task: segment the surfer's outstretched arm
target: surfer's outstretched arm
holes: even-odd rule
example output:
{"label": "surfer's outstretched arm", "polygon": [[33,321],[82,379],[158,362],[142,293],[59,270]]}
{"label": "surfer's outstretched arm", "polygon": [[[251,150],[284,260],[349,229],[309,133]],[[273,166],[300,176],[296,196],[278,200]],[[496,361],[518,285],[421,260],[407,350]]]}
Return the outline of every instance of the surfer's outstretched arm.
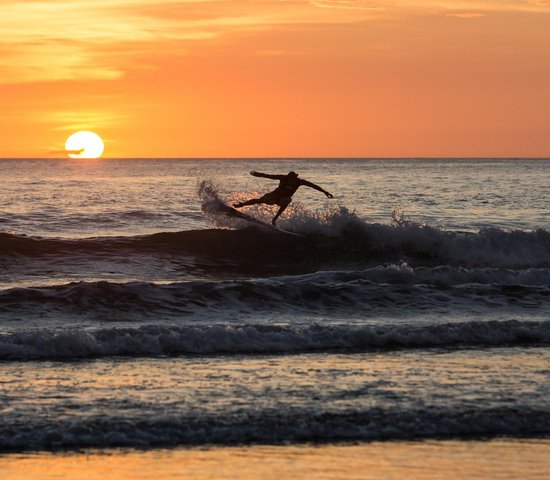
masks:
{"label": "surfer's outstretched arm", "polygon": [[323,193],[329,198],[333,198],[333,195],[319,186],[311,182],[304,180],[302,180],[301,183],[302,185],[307,186],[314,189],[319,191]]}
{"label": "surfer's outstretched arm", "polygon": [[277,180],[279,180],[286,176],[282,175],[274,175],[257,172],[253,170],[250,173],[252,176],[266,178]]}

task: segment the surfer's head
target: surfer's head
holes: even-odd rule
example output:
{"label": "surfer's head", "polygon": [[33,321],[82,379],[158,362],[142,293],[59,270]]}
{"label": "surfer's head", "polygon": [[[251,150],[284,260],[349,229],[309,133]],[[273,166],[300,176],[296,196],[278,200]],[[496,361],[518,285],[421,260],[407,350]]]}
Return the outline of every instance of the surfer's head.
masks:
{"label": "surfer's head", "polygon": [[298,174],[296,172],[292,171],[290,171],[287,176],[294,178],[297,178],[298,176]]}

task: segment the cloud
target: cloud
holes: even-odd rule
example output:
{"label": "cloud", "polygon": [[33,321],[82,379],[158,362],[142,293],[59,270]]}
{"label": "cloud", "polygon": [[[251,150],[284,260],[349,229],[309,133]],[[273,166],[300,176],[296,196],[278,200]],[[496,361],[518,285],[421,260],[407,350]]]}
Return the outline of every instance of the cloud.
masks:
{"label": "cloud", "polygon": [[158,0],[154,2],[146,0],[4,0],[0,4],[0,83],[12,83],[65,80],[115,80],[124,76],[130,68],[147,68],[147,60],[161,55],[180,55],[188,48],[200,48],[201,42],[214,41],[234,33],[262,31],[292,25],[296,26],[338,24],[380,19],[389,16],[406,18],[412,13],[433,13],[464,18],[472,18],[496,11],[512,11],[550,12],[550,0],[418,0],[407,2],[399,0]]}
{"label": "cloud", "polygon": [[414,5],[435,9],[449,13],[474,13],[478,14],[485,13],[514,12],[545,12],[550,13],[550,0],[418,0]]}
{"label": "cloud", "polygon": [[[143,46],[178,40],[202,40],[214,37],[216,33],[211,25],[202,23],[184,22],[168,18],[157,18],[140,13],[139,8],[151,3],[143,0],[83,0],[79,1],[59,0],[29,1],[23,2],[10,0],[0,3],[0,79],[0,83],[12,83],[77,79],[110,80],[122,77],[125,72],[125,62],[121,62],[121,57],[131,60],[136,52],[143,53]],[[161,1],[165,5],[168,11],[170,3]],[[185,4],[206,2],[191,2],[187,0]]]}
{"label": "cloud", "polygon": [[66,154],[68,155],[73,154],[78,155],[83,153],[85,149],[86,148],[80,148],[82,149],[73,150],[67,149],[69,150],[52,150],[47,153],[51,155]]}
{"label": "cloud", "polygon": [[447,13],[446,16],[448,17],[469,18],[476,18],[485,17],[486,15],[485,13],[475,12],[453,12],[451,13]]}
{"label": "cloud", "polygon": [[433,9],[450,12],[457,11],[459,16],[461,12],[470,13],[513,11],[521,11],[550,12],[550,0],[412,0],[408,1],[398,0],[309,0],[310,4],[317,7],[340,9],[361,9],[387,11],[396,14],[413,11],[420,12]]}
{"label": "cloud", "polygon": [[114,65],[110,65],[103,61],[100,54],[77,44],[73,44],[54,39],[43,43],[23,43],[10,45],[8,49],[5,45],[0,50],[0,83],[8,84],[13,83],[31,82],[36,80],[45,81],[82,78],[102,80],[106,80],[120,78],[124,72]]}
{"label": "cloud", "polygon": [[123,76],[129,67],[138,63],[136,58],[153,55],[157,52],[182,54],[182,44],[216,39],[232,32],[262,30],[288,24],[329,23],[357,21],[357,16],[330,14],[301,1],[283,2],[275,0],[160,0],[154,3],[148,0],[35,0],[23,1],[8,0],[0,3],[0,83],[8,83],[84,79],[117,79]]}
{"label": "cloud", "polygon": [[56,110],[43,113],[39,119],[49,124],[58,125],[53,127],[53,130],[60,131],[94,130],[99,125],[104,128],[114,125],[127,118],[126,116],[98,111],[68,111]]}
{"label": "cloud", "polygon": [[386,7],[383,2],[378,1],[362,0],[311,0],[310,2],[313,6],[325,8],[347,9],[364,10],[373,10],[375,11],[386,10]]}

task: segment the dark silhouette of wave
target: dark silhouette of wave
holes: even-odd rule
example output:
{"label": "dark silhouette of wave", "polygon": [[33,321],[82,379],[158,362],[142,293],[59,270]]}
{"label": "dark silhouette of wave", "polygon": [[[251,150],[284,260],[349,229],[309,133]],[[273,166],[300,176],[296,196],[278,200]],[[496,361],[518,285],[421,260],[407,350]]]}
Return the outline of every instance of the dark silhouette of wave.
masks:
{"label": "dark silhouette of wave", "polygon": [[550,412],[544,406],[508,406],[480,405],[475,407],[421,407],[369,406],[366,401],[364,406],[353,411],[308,411],[303,409],[281,410],[258,409],[240,414],[222,414],[199,410],[167,416],[161,411],[153,415],[141,416],[129,412],[122,416],[94,415],[68,417],[44,420],[41,416],[26,420],[24,429],[9,417],[0,428],[0,451],[19,451],[122,447],[144,448],[189,445],[299,444],[307,442],[324,443],[354,441],[453,439],[489,438],[506,436],[533,438],[550,436]]}
{"label": "dark silhouette of wave", "polygon": [[437,325],[393,325],[389,324],[373,326],[347,325],[272,326],[268,325],[201,325],[193,326],[149,325],[127,328],[104,328],[93,330],[44,328],[0,334],[0,360],[56,360],[78,358],[97,358],[115,356],[145,357],[171,355],[281,354],[315,352],[349,352],[372,351],[381,349],[456,348],[518,346],[534,345],[547,347],[550,343],[550,321],[489,321],[483,322],[474,321],[458,323],[444,323]]}
{"label": "dark silhouette of wave", "polygon": [[306,266],[313,268],[329,268],[333,266],[371,265],[377,263],[404,260],[414,260],[415,264],[480,266],[517,268],[550,267],[550,233],[542,229],[530,232],[495,229],[485,229],[476,234],[470,233],[449,232],[430,227],[410,226],[397,228],[389,225],[369,224],[358,226],[353,224],[335,234],[301,231],[303,236],[298,237],[248,226],[242,229],[213,229],[158,233],[146,236],[67,239],[42,238],[0,233],[0,259],[7,259],[17,255],[32,256],[80,254],[84,255],[109,254],[122,256],[128,253],[151,255],[169,253],[195,256],[212,260],[255,263],[259,265],[276,265],[281,267]]}

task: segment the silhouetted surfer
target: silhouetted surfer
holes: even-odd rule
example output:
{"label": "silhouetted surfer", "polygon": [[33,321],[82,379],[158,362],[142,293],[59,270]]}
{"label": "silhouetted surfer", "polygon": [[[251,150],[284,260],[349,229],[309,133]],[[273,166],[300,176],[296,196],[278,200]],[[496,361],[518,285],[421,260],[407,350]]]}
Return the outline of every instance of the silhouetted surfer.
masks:
{"label": "silhouetted surfer", "polygon": [[279,205],[280,209],[272,220],[272,224],[275,225],[277,219],[292,201],[292,196],[300,186],[307,186],[323,193],[329,198],[333,198],[333,195],[317,185],[308,181],[298,178],[298,174],[292,171],[285,175],[274,175],[261,173],[254,171],[250,171],[251,176],[267,178],[280,181],[279,186],[274,190],[266,194],[259,198],[233,204],[234,208],[240,208],[246,206],[262,203],[270,205]]}

